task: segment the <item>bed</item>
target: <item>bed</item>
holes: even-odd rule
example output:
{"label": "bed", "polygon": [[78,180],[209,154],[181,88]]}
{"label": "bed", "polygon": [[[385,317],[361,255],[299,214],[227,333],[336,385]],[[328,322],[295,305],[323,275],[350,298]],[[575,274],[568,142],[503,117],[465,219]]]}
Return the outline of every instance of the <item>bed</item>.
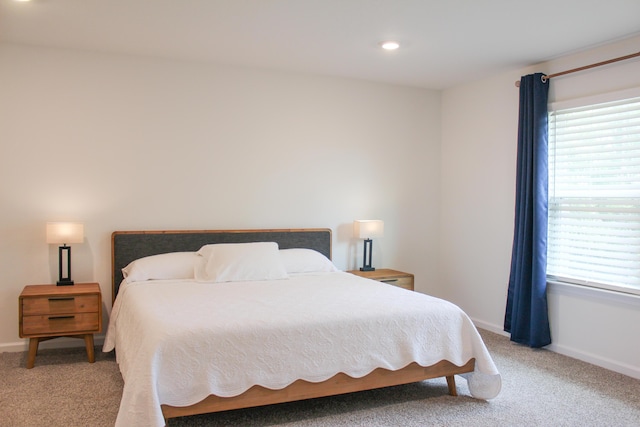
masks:
{"label": "bed", "polygon": [[[331,229],[280,229],[276,230],[119,231],[112,234],[113,306],[103,351],[114,350],[125,384],[116,425],[165,425],[170,418],[322,397],[445,377],[450,395],[456,395],[455,374],[466,378],[473,398],[491,399],[500,392],[501,378],[480,336],[468,317],[455,304],[336,270],[331,260]],[[194,277],[185,277],[189,267]]]}

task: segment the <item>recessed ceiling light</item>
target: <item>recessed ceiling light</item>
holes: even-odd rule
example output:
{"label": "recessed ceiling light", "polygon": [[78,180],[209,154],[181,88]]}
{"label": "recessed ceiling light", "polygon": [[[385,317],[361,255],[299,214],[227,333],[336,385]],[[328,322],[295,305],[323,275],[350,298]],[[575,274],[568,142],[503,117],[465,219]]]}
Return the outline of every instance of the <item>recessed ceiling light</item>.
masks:
{"label": "recessed ceiling light", "polygon": [[388,42],[383,42],[381,45],[382,48],[386,50],[395,50],[399,48],[399,43],[394,41],[386,41]]}

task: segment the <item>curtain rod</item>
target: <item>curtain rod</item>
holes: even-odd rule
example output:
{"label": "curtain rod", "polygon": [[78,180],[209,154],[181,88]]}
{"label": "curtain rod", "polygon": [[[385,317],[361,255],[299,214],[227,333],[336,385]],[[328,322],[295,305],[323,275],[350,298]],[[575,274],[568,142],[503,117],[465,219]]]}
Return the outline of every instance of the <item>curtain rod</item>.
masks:
{"label": "curtain rod", "polygon": [[[547,75],[542,77],[543,81],[546,81],[552,78],[572,73],[589,69],[613,63],[633,58],[640,56],[640,52],[635,52],[637,53],[627,55],[612,59],[588,65],[564,71],[552,74]],[[518,87],[521,85],[519,80],[515,82],[515,86]]]}

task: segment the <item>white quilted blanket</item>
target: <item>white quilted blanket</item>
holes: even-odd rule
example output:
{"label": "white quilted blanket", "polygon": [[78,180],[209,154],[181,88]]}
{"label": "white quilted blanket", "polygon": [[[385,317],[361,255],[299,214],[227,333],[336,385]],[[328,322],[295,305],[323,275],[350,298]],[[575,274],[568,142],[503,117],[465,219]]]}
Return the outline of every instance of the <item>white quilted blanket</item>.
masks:
{"label": "white quilted blanket", "polygon": [[117,359],[125,384],[116,426],[164,426],[160,404],[182,406],[195,404],[210,394],[226,397],[239,395],[254,385],[280,390],[298,379],[319,383],[341,372],[354,377],[362,377],[377,368],[396,370],[414,362],[426,367],[444,359],[459,366],[476,357],[476,371],[467,378],[472,395],[484,399],[494,398],[500,391],[500,376],[481,338],[467,315],[449,302],[345,273],[344,272],[293,276],[286,280],[218,283],[198,283],[194,281],[152,281],[123,284],[112,312],[103,351],[117,350]]}

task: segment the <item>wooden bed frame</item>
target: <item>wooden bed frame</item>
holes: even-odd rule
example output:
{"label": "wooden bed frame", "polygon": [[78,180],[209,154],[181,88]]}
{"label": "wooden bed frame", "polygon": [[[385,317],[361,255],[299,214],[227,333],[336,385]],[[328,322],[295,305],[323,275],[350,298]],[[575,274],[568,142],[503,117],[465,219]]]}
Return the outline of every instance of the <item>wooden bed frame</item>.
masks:
{"label": "wooden bed frame", "polygon": [[[367,390],[421,381],[434,378],[446,377],[449,394],[453,396],[457,395],[454,375],[472,372],[475,367],[475,359],[471,359],[464,366],[457,366],[448,361],[443,360],[429,367],[423,367],[413,363],[402,369],[391,371],[380,368],[361,378],[353,378],[345,374],[340,373],[326,381],[315,383],[299,380],[280,390],[273,390],[258,386],[254,386],[242,394],[234,397],[222,397],[211,395],[200,402],[190,406],[180,407],[161,405],[165,420],[177,417],[267,405]],[[281,249],[290,248],[309,248],[317,250],[331,259],[331,229],[269,229],[262,230],[130,231],[117,231],[112,234],[113,301],[115,300],[122,277],[121,269],[134,260],[145,256],[178,251],[197,251],[203,244],[220,243],[239,243],[263,241],[276,241]]]}

